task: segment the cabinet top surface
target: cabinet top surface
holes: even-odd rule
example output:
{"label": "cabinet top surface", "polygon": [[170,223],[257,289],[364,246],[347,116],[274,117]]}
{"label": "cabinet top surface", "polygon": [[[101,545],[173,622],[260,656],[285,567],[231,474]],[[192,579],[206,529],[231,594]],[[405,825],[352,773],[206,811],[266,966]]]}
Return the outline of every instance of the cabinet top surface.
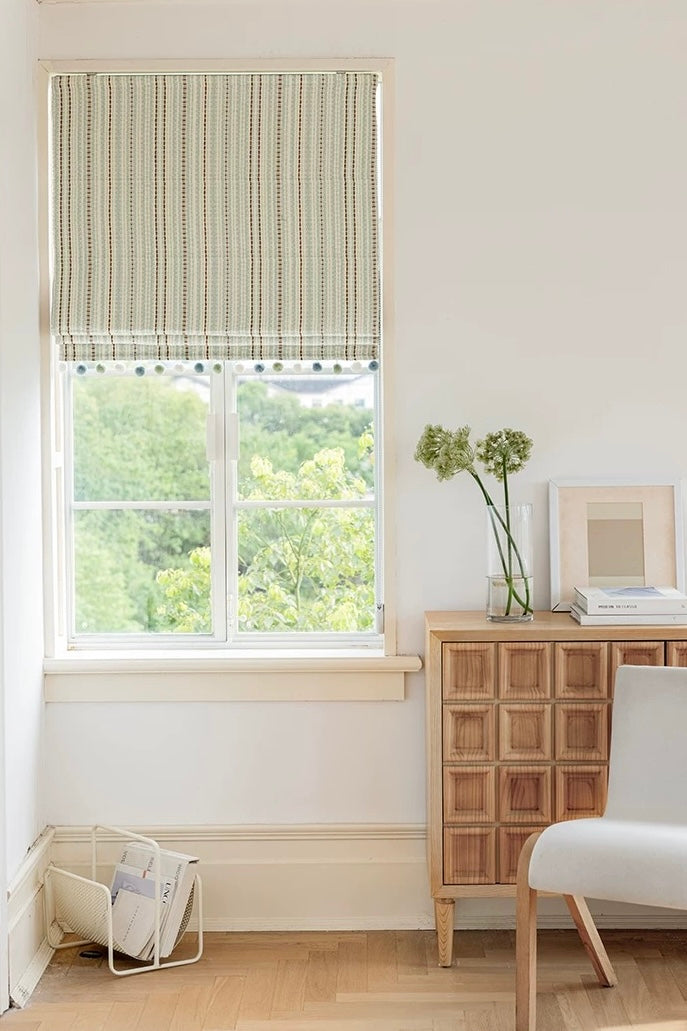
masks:
{"label": "cabinet top surface", "polygon": [[674,624],[658,625],[622,625],[614,624],[593,626],[579,625],[568,612],[535,611],[533,620],[526,622],[501,623],[488,621],[483,611],[429,611],[424,613],[428,634],[441,641],[479,640],[518,641],[612,640],[687,640],[687,625]]}

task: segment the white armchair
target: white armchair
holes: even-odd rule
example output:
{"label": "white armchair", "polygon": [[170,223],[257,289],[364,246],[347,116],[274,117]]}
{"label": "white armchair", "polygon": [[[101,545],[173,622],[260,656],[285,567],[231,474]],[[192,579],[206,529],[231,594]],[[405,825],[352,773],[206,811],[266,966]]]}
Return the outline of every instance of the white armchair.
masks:
{"label": "white armchair", "polygon": [[528,839],[520,856],[517,879],[516,984],[516,1031],[536,1031],[536,892],[563,894],[601,985],[614,986],[617,979],[585,902],[585,897],[687,910],[687,669],[671,667],[621,666],[616,673],[613,706],[608,798],[603,817],[556,823]]}

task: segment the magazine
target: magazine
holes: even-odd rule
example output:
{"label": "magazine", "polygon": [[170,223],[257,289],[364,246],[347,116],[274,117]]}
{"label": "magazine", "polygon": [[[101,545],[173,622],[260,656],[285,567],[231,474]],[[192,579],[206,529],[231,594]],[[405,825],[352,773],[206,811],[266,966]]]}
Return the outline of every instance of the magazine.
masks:
{"label": "magazine", "polygon": [[155,907],[154,901],[147,897],[131,890],[121,889],[116,894],[112,909],[112,922],[113,944],[115,949],[136,958],[144,958],[150,945],[151,937],[154,933]]}
{"label": "magazine", "polygon": [[[113,874],[111,889],[113,905],[113,936],[122,948],[126,942],[128,947],[122,950],[140,959],[152,959],[154,955],[155,929],[155,907],[158,888],[155,851],[144,843],[130,842],[125,845]],[[197,857],[160,849],[160,957],[166,957],[173,951],[193,885],[198,861]],[[134,945],[138,945],[136,952],[129,951]]]}

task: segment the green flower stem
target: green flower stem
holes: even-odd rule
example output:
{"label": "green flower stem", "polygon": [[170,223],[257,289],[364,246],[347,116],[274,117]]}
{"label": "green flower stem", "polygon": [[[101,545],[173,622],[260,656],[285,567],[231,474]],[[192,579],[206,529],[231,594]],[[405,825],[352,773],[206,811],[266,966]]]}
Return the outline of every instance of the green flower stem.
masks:
{"label": "green flower stem", "polygon": [[483,484],[478,474],[474,468],[467,469],[468,470],[478,485],[484,497],[485,501],[489,506],[496,507],[492,499]]}
{"label": "green flower stem", "polygon": [[[507,535],[508,547],[508,559],[507,568],[500,545],[499,551],[506,581],[508,588],[508,598],[504,615],[509,615],[513,599],[522,607],[524,615],[532,611],[531,604],[529,579],[519,550],[512,536],[510,520],[510,506],[506,506],[506,522],[496,513]],[[516,557],[525,588],[525,597],[524,602],[513,585],[512,558],[513,552]],[[496,535],[496,526],[494,530]]]}
{"label": "green flower stem", "polygon": [[[509,613],[513,596],[523,608],[525,614],[531,611],[529,579],[526,573],[523,560],[512,536],[510,518],[510,507],[506,460],[505,455],[502,459],[504,497],[507,525],[506,530],[508,538],[508,555],[509,595],[506,610],[506,616]],[[525,587],[525,605],[516,597],[512,582],[512,554],[514,550],[516,555]]]}
{"label": "green flower stem", "polygon": [[[510,507],[506,461],[504,456],[502,461],[503,473],[504,495],[506,518],[506,530],[508,545],[508,572],[506,578],[509,588],[509,593],[505,613],[506,615],[510,614],[511,604],[514,597],[523,608],[525,614],[531,611],[529,579],[525,571],[523,560],[512,536],[510,517]],[[512,565],[513,551],[516,555],[525,587],[525,600],[524,604],[517,596],[512,584]]]}
{"label": "green flower stem", "polygon": [[[496,513],[507,535],[509,554],[507,571],[501,548],[499,546],[499,551],[509,592],[506,606],[505,615],[509,615],[513,598],[522,608],[524,614],[532,612],[529,581],[520,552],[511,534],[510,525],[510,509],[506,508],[507,525],[500,517],[498,512]],[[513,584],[512,561],[511,548],[516,557],[525,588],[525,599],[523,600],[515,589]]]}
{"label": "green flower stem", "polygon": [[512,570],[513,545],[510,518],[510,510],[506,459],[504,454],[502,461],[504,498],[506,518],[506,529],[508,549],[508,570],[506,579],[509,587],[508,596],[505,612],[509,616],[513,598]]}
{"label": "green flower stem", "polygon": [[509,588],[509,597],[506,615],[509,612],[511,593],[514,589],[512,585],[512,576],[508,574],[506,559],[503,552],[498,528],[496,524],[496,518],[504,526],[503,520],[495,506],[491,505],[488,509],[495,540],[506,582]]}

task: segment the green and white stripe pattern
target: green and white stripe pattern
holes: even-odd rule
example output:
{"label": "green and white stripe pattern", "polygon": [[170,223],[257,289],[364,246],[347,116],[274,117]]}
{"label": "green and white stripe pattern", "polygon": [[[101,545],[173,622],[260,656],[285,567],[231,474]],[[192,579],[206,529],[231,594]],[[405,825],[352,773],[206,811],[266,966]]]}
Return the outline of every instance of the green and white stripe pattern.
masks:
{"label": "green and white stripe pattern", "polygon": [[52,329],[64,361],[177,359],[377,359],[380,339],[379,232],[377,165],[377,75],[365,72],[237,74],[59,74],[52,79],[52,208],[53,244]]}

